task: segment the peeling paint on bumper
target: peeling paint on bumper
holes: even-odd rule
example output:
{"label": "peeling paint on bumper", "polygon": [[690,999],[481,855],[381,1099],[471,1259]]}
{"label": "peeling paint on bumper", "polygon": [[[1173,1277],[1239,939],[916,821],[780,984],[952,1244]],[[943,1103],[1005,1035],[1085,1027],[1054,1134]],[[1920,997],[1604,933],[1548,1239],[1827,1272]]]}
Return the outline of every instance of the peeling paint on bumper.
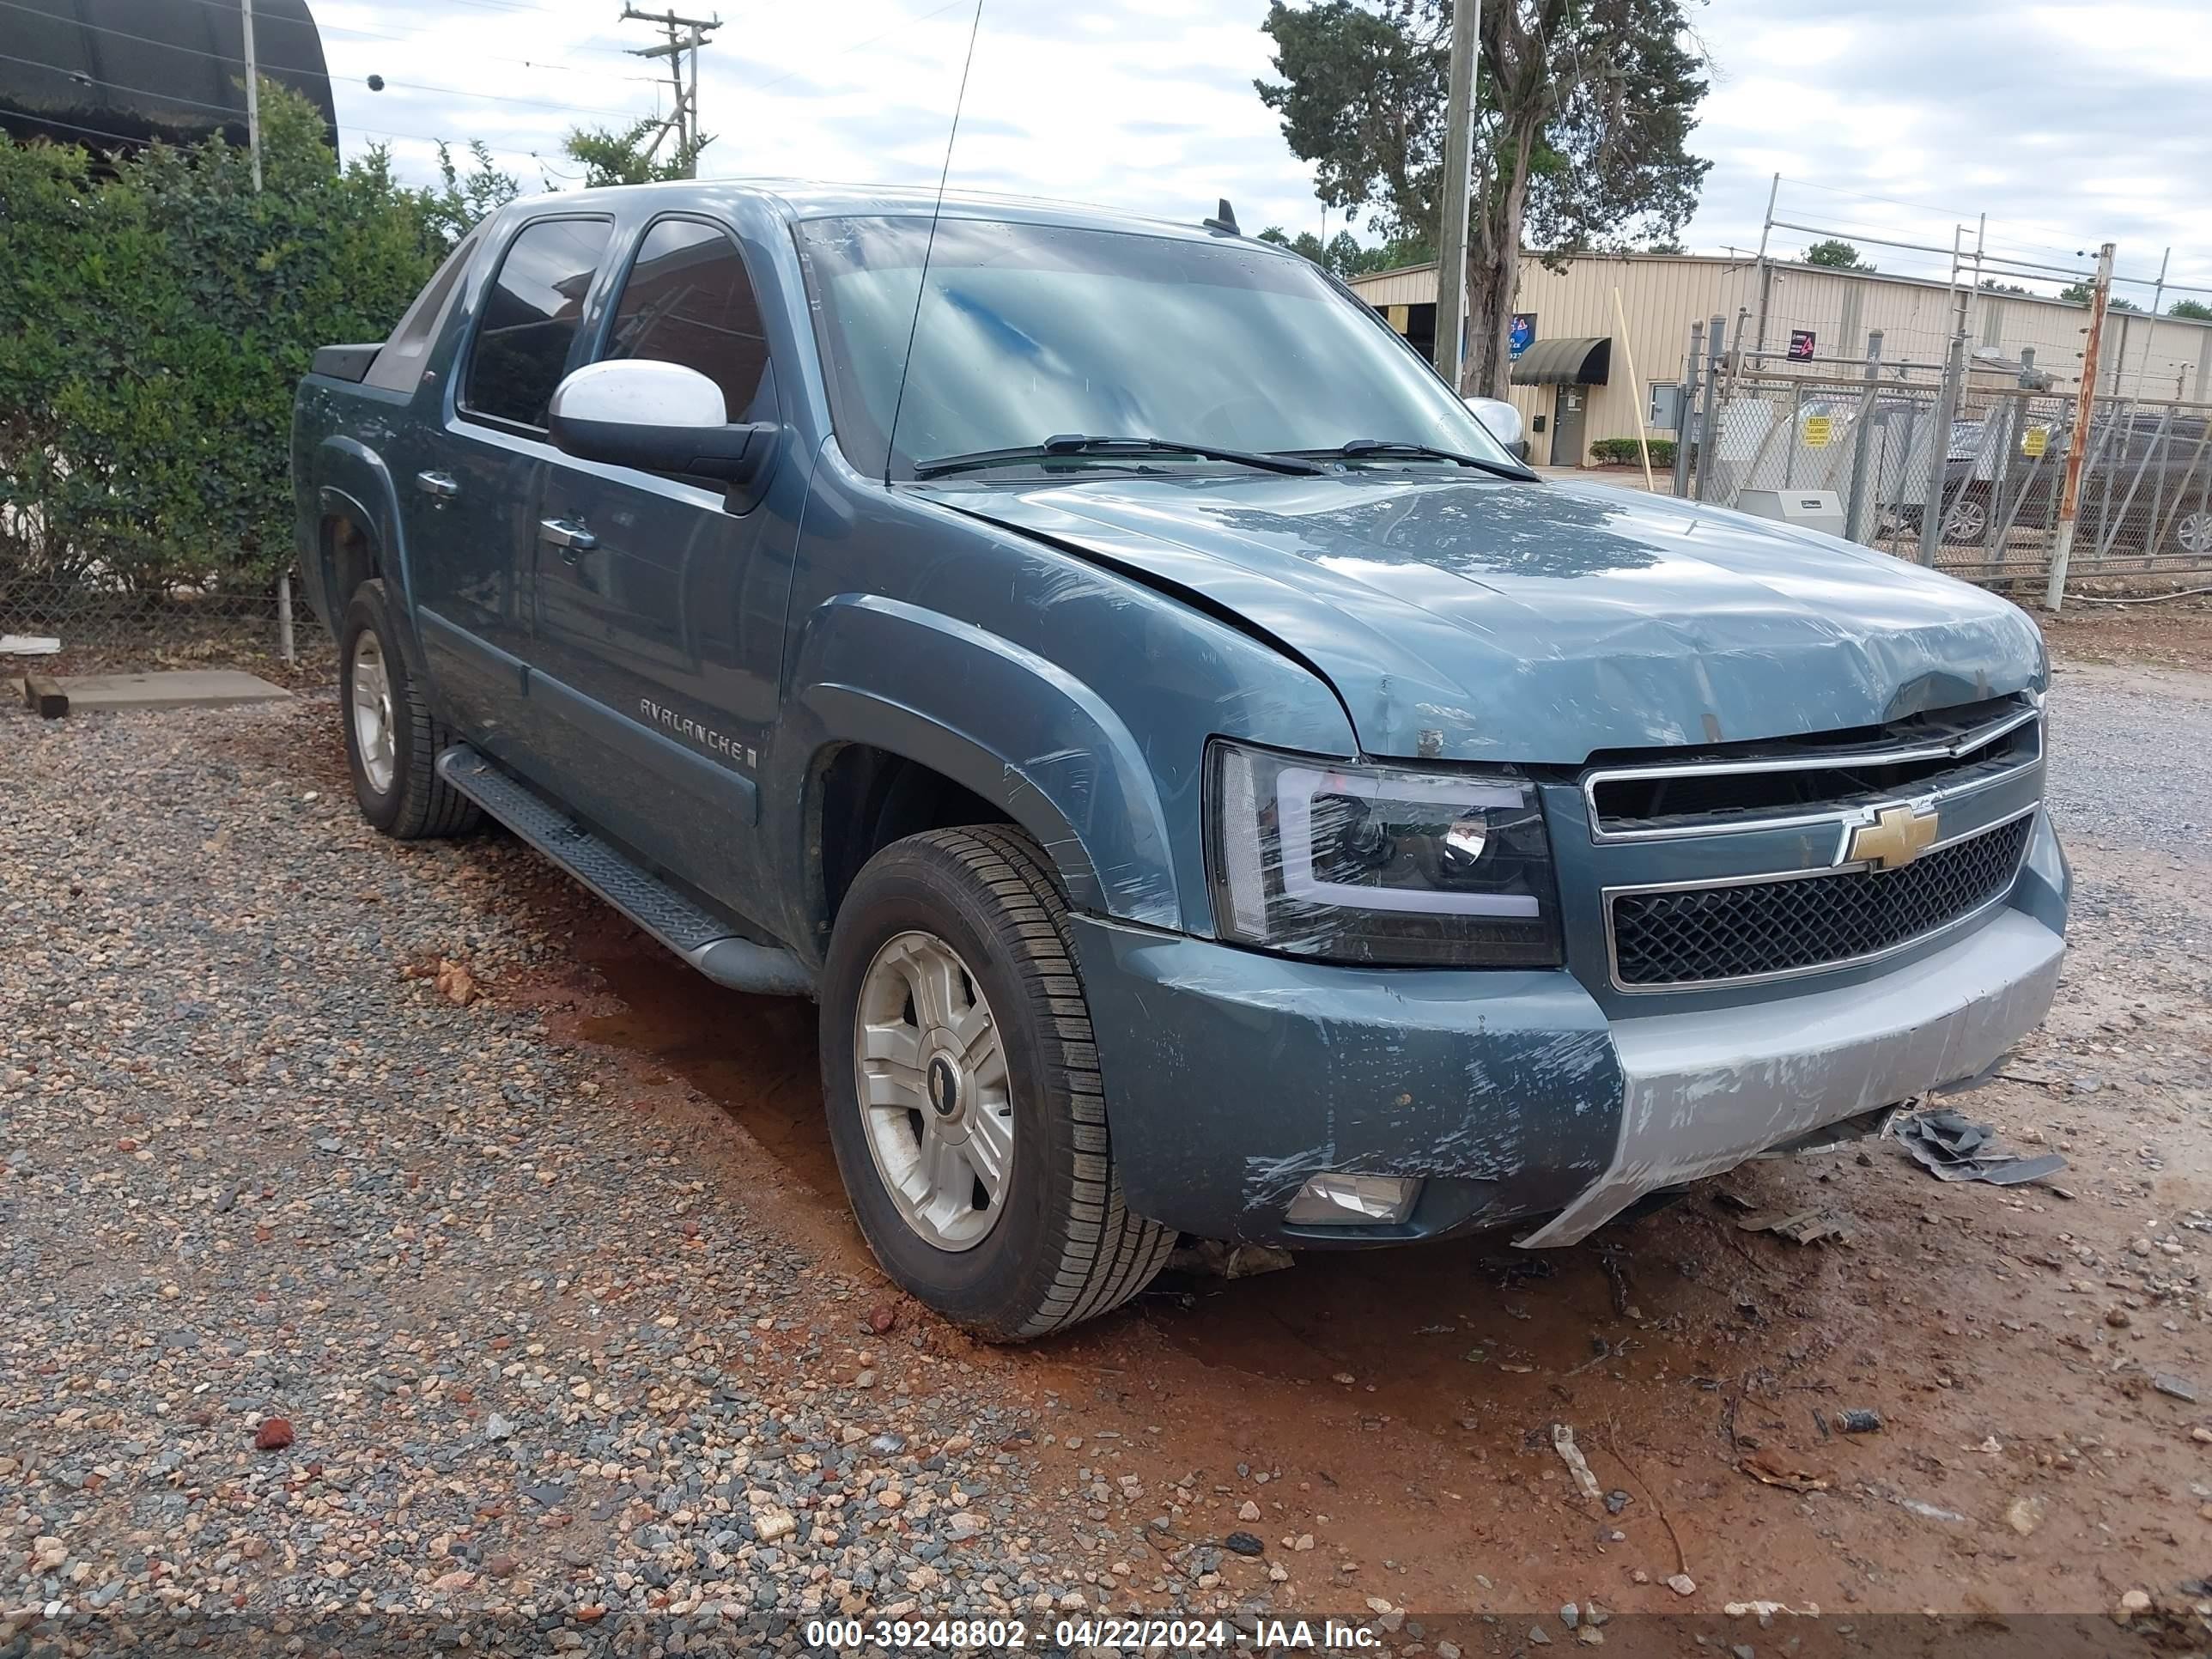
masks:
{"label": "peeling paint on bumper", "polygon": [[[1091,916],[1074,918],[1119,1175],[1132,1210],[1199,1237],[1303,1247],[1373,1245],[1534,1221],[1524,1247],[1572,1244],[1652,1191],[1712,1175],[1816,1129],[1980,1073],[2044,1019],[2058,981],[2071,877],[2047,816],[2041,816],[2008,902],[1956,940],[1880,974],[1826,988],[1799,980],[1764,998],[1613,1018],[1569,971],[1372,969],[1285,958]],[[1282,1218],[1304,1181],[1325,1171],[1423,1178],[1423,1194],[1405,1222],[1373,1227],[1297,1227]]]}
{"label": "peeling paint on bumper", "polygon": [[1516,1242],[1526,1248],[1576,1243],[1648,1192],[1726,1170],[1761,1151],[1808,1131],[1981,1072],[2042,1021],[2055,994],[2064,941],[2031,915],[2008,909],[1957,944],[1869,984],[1714,1012],[1658,1016],[1615,1024],[1613,1037],[1626,1085],[1619,1142],[1606,1172],[1547,1224]]}

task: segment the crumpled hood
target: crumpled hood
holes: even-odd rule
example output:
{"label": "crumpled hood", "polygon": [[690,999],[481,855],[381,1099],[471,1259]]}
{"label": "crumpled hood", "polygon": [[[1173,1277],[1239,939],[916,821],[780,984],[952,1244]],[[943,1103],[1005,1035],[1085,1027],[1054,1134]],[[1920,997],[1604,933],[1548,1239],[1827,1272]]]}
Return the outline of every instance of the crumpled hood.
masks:
{"label": "crumpled hood", "polygon": [[2037,628],[2019,608],[1988,592],[1852,544],[1693,502],[1601,486],[1451,478],[1253,477],[1115,477],[1013,489],[967,484],[929,492],[944,505],[1058,544],[1240,620],[1321,672],[1344,701],[1365,753],[1574,764],[1595,751],[1777,737],[1854,727],[2042,685],[2045,659]]}

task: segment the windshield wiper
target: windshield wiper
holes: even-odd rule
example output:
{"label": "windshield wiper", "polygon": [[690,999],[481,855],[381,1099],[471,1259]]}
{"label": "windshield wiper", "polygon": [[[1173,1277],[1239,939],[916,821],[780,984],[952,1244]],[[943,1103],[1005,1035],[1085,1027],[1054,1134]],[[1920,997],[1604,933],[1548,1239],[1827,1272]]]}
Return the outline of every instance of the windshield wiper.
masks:
{"label": "windshield wiper", "polygon": [[1516,481],[1534,481],[1540,477],[1530,470],[1509,464],[1497,462],[1414,441],[1356,438],[1332,450],[1304,450],[1282,453],[1300,457],[1330,456],[1350,459],[1379,459],[1393,456],[1405,456],[1447,461]]}
{"label": "windshield wiper", "polygon": [[1093,457],[1108,459],[1133,455],[1177,454],[1245,465],[1281,474],[1311,475],[1322,473],[1326,469],[1312,461],[1285,453],[1270,453],[1151,437],[1107,437],[1070,434],[1052,435],[1038,444],[943,457],[915,463],[915,478],[1058,458]]}

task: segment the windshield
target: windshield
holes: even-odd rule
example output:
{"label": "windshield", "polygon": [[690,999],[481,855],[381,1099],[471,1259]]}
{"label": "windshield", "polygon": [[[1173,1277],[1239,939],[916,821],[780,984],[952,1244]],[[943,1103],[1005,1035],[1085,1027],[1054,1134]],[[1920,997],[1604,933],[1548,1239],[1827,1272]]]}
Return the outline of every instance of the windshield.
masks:
{"label": "windshield", "polygon": [[[1373,313],[1334,289],[1307,261],[1235,240],[1204,242],[1139,234],[961,218],[941,220],[928,260],[928,292],[915,325],[915,289],[931,227],[925,217],[853,217],[807,222],[799,227],[800,250],[823,339],[838,439],[849,461],[866,473],[912,478],[916,461],[1036,445],[1054,434],[1150,437],[1243,451],[1332,450],[1357,439],[1420,444],[1510,467],[1518,466],[1436,375]],[[910,327],[915,342],[893,447],[889,436]],[[1090,465],[1158,465],[1100,455]],[[1394,466],[1436,463],[1396,457]]]}

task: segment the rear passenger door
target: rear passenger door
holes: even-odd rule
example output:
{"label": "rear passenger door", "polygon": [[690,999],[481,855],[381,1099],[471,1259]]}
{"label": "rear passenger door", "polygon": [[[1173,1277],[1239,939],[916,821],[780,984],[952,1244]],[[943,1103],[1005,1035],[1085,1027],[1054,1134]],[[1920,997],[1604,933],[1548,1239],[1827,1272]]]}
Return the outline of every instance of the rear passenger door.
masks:
{"label": "rear passenger door", "polygon": [[498,252],[448,398],[439,398],[442,416],[411,460],[411,474],[396,481],[406,506],[417,629],[445,709],[464,733],[508,764],[526,764],[538,737],[526,718],[522,671],[529,650],[530,588],[537,501],[546,463],[556,454],[545,434],[547,404],[578,349],[586,301],[613,229],[605,216],[526,220]]}
{"label": "rear passenger door", "polygon": [[[775,714],[794,530],[769,498],[787,449],[781,444],[757,489],[738,500],[714,483],[561,457],[550,468],[538,517],[532,695],[566,726],[573,772],[587,813],[648,859],[741,913],[754,912],[757,757]],[[633,358],[674,362],[699,371],[720,386],[730,422],[781,421],[775,378],[746,260],[729,229],[705,218],[672,214],[647,226],[610,307],[599,360]]]}

